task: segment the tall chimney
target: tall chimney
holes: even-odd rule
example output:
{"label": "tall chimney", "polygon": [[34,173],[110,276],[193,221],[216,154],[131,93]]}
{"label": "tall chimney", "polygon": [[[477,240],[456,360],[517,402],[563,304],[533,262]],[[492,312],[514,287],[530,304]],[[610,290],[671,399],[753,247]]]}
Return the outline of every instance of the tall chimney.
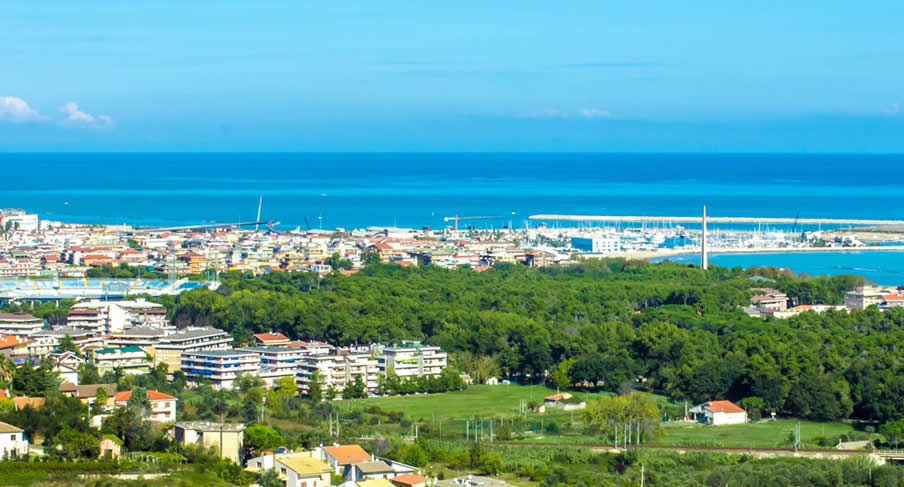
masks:
{"label": "tall chimney", "polygon": [[702,213],[701,248],[701,263],[703,271],[708,269],[708,265],[706,241],[707,227],[706,211],[706,207],[704,204]]}

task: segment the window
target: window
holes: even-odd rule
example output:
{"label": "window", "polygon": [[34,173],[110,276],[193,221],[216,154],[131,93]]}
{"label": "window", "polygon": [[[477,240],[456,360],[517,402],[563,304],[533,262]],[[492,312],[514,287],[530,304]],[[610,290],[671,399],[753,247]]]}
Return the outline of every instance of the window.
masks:
{"label": "window", "polygon": [[10,434],[10,439],[15,442],[17,440],[17,436],[16,434],[12,434],[11,436]]}
{"label": "window", "polygon": [[307,482],[301,482],[301,487],[307,487]]}
{"label": "window", "polygon": [[281,468],[280,471],[281,469],[281,474],[285,475],[287,472],[286,473],[286,468]]}

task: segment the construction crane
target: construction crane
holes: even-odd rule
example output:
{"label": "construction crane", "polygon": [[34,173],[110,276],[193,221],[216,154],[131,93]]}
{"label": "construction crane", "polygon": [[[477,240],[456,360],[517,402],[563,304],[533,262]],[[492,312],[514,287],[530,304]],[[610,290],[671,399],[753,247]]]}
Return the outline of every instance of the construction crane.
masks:
{"label": "construction crane", "polygon": [[455,232],[458,232],[458,224],[459,220],[489,219],[497,219],[503,217],[497,216],[468,216],[462,217],[455,215],[456,216],[446,217],[443,218],[444,222],[447,222],[451,220],[455,220],[454,228]]}

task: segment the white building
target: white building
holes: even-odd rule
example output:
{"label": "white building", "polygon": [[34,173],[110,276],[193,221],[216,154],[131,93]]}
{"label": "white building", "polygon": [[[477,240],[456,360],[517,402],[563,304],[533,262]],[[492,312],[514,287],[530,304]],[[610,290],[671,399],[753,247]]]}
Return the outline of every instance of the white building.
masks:
{"label": "white building", "polygon": [[37,232],[39,227],[37,214],[27,214],[24,210],[18,209],[7,209],[0,211],[0,228],[4,229],[15,230],[31,233]]}
{"label": "white building", "polygon": [[281,377],[292,377],[294,381],[297,371],[298,363],[305,354],[304,350],[292,348],[273,346],[260,346],[252,347],[239,348],[236,350],[251,352],[257,354],[260,358],[260,370],[258,374],[265,382],[269,386],[274,386]]}
{"label": "white building", "polygon": [[0,312],[0,334],[5,335],[23,336],[28,336],[42,329],[44,325],[44,320],[26,313],[4,313]]}
{"label": "white building", "polygon": [[188,352],[182,354],[181,370],[185,373],[187,380],[193,384],[198,384],[205,380],[209,380],[213,389],[232,389],[234,380],[240,375],[246,374],[257,375],[260,369],[259,357],[256,353],[234,350],[213,350],[202,352]]}
{"label": "white building", "polygon": [[319,372],[324,393],[332,386],[339,395],[347,385],[354,384],[356,376],[361,376],[368,392],[376,392],[378,388],[378,376],[379,370],[377,360],[369,354],[353,354],[346,351],[338,350],[334,354],[326,355],[306,355],[300,361],[297,369],[296,382],[303,393],[309,393],[309,385],[311,376],[315,370]]}
{"label": "white building", "polygon": [[146,327],[163,328],[167,327],[166,310],[162,305],[139,299],[135,301],[125,301],[109,302],[97,300],[76,303],[70,310],[67,321],[70,326],[93,330],[105,333],[121,333],[125,328],[142,326]]}
{"label": "white building", "polygon": [[844,305],[849,309],[857,309],[862,310],[874,305],[880,305],[885,301],[884,296],[891,293],[892,290],[875,287],[863,287],[854,290],[847,293],[844,300]]}
{"label": "white building", "polygon": [[24,430],[6,423],[0,422],[0,460],[8,459],[13,456],[22,457],[27,456],[29,451],[29,444],[24,434]]}
{"label": "white building", "polygon": [[697,415],[702,415],[707,424],[716,425],[743,424],[747,422],[747,415],[745,410],[731,402],[722,400],[724,401],[713,401],[700,404],[689,410],[690,413]]}
{"label": "white building", "polygon": [[[176,421],[176,408],[177,398],[157,391],[147,390],[146,393],[151,405],[151,409],[145,413],[144,419],[148,421],[162,423],[172,422]],[[132,394],[131,391],[123,391],[115,394],[114,399],[114,407],[126,407]]]}
{"label": "white building", "polygon": [[233,339],[227,332],[211,327],[201,327],[199,328],[190,328],[171,334],[159,339],[153,346],[156,352],[155,357],[156,363],[166,363],[170,372],[178,370],[182,367],[182,355],[191,352],[202,352],[222,350],[228,349]]}
{"label": "white building", "polygon": [[93,360],[98,372],[102,376],[108,372],[112,372],[116,369],[121,369],[124,374],[129,375],[138,375],[146,373],[151,369],[153,362],[148,353],[139,347],[135,346],[125,346],[127,347],[106,348],[98,349],[93,352]]}
{"label": "white building", "polygon": [[438,376],[447,365],[447,354],[438,347],[422,345],[420,341],[404,341],[400,347],[387,347],[383,349],[381,354],[377,356],[378,366],[381,373],[387,374],[391,371],[401,378],[409,377]]}
{"label": "white building", "polygon": [[573,248],[596,254],[603,254],[620,252],[621,247],[621,243],[619,238],[615,237],[593,237],[589,238],[573,237],[570,242]]}

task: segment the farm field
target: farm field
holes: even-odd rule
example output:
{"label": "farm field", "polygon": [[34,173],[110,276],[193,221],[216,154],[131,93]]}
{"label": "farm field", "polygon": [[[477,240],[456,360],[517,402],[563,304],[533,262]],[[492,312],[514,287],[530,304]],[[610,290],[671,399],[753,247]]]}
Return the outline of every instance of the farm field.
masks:
{"label": "farm field", "polygon": [[[522,400],[542,403],[544,397],[556,393],[555,389],[537,385],[485,385],[470,385],[465,390],[446,393],[383,397],[375,397],[362,399],[335,401],[333,405],[341,411],[348,412],[367,409],[372,406],[378,406],[385,411],[403,411],[412,421],[443,421],[472,419],[476,417],[486,419],[517,416],[519,411],[519,406]],[[574,392],[575,397],[589,400],[611,394],[605,393],[588,393]],[[532,412],[529,416],[542,416]]]}

